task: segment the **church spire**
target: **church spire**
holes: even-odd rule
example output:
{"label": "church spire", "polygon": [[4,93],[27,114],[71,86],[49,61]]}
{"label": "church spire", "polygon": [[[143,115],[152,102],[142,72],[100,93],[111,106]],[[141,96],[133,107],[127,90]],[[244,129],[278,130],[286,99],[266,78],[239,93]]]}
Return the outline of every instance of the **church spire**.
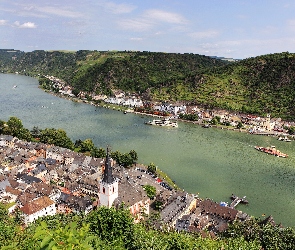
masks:
{"label": "church spire", "polygon": [[109,153],[109,147],[107,147],[107,150],[105,162],[105,167],[103,175],[103,182],[108,183],[113,183],[114,179],[115,180],[112,173],[112,169]]}

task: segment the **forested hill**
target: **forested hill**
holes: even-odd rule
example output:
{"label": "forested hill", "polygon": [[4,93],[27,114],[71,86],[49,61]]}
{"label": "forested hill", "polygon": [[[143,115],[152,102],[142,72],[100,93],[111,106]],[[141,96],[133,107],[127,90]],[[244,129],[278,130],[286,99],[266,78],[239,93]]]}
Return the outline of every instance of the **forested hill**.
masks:
{"label": "forested hill", "polygon": [[231,63],[214,58],[193,54],[121,51],[79,51],[75,52],[61,51],[37,51],[22,53],[7,61],[7,52],[0,50],[0,71],[7,72],[18,72],[29,75],[48,74],[61,78],[73,86],[78,91],[101,93],[111,95],[113,91],[119,89],[129,92],[137,92],[146,99],[173,101],[186,101],[205,105],[211,108],[223,108],[231,110],[262,115],[269,113],[273,116],[295,120],[295,112],[293,108],[295,101],[294,87],[295,83],[295,54],[287,52],[260,56]]}
{"label": "forested hill", "polygon": [[2,50],[0,53],[0,70],[6,72],[18,72],[23,74],[32,75],[44,74],[53,75],[66,81],[79,90],[91,92],[110,94],[112,89],[121,89],[125,91],[145,92],[149,88],[158,88],[164,86],[171,86],[178,82],[182,82],[189,75],[197,72],[201,69],[206,69],[227,64],[227,62],[205,56],[193,54],[162,53],[150,52],[138,52],[126,51],[122,52],[108,51],[80,51],[74,52],[52,51],[42,51],[42,50],[24,53],[7,62],[6,58],[9,53]]}
{"label": "forested hill", "polygon": [[286,52],[282,53],[270,54],[247,59],[218,68],[216,68],[197,74],[188,80],[191,84],[191,88],[197,103],[203,103],[213,107],[217,107],[249,113],[264,115],[269,113],[274,117],[281,117],[285,119],[295,119],[295,112],[294,108],[295,100],[295,54]]}

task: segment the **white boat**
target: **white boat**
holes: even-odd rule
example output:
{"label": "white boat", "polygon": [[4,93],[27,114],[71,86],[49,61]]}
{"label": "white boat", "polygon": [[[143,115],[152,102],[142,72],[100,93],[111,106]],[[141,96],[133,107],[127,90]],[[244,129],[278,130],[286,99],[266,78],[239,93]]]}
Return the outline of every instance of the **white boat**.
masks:
{"label": "white boat", "polygon": [[13,88],[17,88],[17,85],[14,85]]}
{"label": "white boat", "polygon": [[155,119],[151,121],[146,122],[145,124],[150,125],[163,126],[174,127],[178,127],[178,125],[177,121],[172,121],[168,118],[163,118],[165,119]]}
{"label": "white boat", "polygon": [[291,142],[291,138],[290,140],[287,136],[283,137],[279,137],[278,140],[287,142]]}

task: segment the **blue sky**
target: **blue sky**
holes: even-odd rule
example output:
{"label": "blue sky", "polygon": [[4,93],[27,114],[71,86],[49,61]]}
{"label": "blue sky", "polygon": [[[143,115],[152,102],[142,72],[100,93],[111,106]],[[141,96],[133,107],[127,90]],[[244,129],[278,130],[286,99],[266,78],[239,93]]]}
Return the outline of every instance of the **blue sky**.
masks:
{"label": "blue sky", "polygon": [[96,50],[131,50],[161,52],[193,53],[211,56],[221,56],[241,59],[265,54],[288,51],[295,52],[295,0],[121,0],[85,0],[81,1],[73,0],[0,0],[0,49],[12,48],[26,51],[41,50],[79,50],[83,49]]}

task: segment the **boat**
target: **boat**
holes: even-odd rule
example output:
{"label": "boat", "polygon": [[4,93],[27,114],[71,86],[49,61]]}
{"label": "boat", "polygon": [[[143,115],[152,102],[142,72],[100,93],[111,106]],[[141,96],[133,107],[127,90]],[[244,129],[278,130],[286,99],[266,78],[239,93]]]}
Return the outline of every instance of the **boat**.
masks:
{"label": "boat", "polygon": [[241,198],[240,198],[237,196],[233,194],[230,196],[231,201],[232,200],[235,201],[236,200],[240,200],[240,203],[244,204],[248,204],[249,203],[247,199],[246,200],[246,196],[244,196]]}
{"label": "boat", "polygon": [[14,85],[13,87],[14,89],[17,88],[17,85]]}
{"label": "boat", "polygon": [[178,127],[178,125],[177,121],[173,121],[168,118],[163,118],[165,119],[155,119],[151,121],[146,122],[145,124],[150,125],[162,126],[173,127]]}
{"label": "boat", "polygon": [[288,155],[279,151],[279,150],[274,147],[276,146],[266,147],[255,146],[255,149],[262,152],[272,155],[279,157],[286,158],[288,157]]}
{"label": "boat", "polygon": [[205,124],[201,127],[206,128],[210,128],[212,126],[209,124]]}
{"label": "boat", "polygon": [[291,142],[291,138],[290,140],[287,136],[283,137],[280,136],[278,139],[280,141]]}

